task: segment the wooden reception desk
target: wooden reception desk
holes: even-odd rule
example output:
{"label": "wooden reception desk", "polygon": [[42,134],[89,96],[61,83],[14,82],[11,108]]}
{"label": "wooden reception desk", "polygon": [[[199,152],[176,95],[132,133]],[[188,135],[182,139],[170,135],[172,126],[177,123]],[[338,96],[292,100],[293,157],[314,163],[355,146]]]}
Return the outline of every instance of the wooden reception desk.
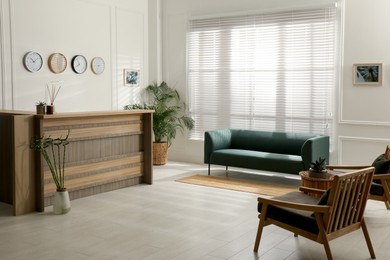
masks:
{"label": "wooden reception desk", "polygon": [[35,117],[32,113],[20,111],[0,111],[0,201],[9,204],[13,205],[13,215],[19,215],[31,212],[36,210],[36,181],[34,152],[29,147],[29,142],[34,135],[35,127]]}
{"label": "wooden reception desk", "polygon": [[[29,118],[34,117],[33,121],[29,120],[30,130],[25,136],[19,145],[23,151],[28,153],[30,157],[25,167],[31,170],[29,185],[32,191],[28,199],[26,195],[21,198],[15,194],[24,188],[15,183],[10,193],[9,189],[0,199],[8,203],[13,202],[15,216],[36,210],[43,211],[45,206],[51,205],[55,189],[50,172],[40,154],[35,153],[35,159],[31,160],[31,151],[27,147],[32,136],[42,136],[55,138],[60,136],[65,137],[70,129],[65,175],[65,185],[68,190],[71,199],[75,199],[142,183],[152,184],[153,179],[152,152],[152,110],[134,110],[132,111],[73,113],[60,113],[52,115],[23,115]],[[19,175],[25,177],[25,173],[10,165],[6,171],[0,174],[0,178],[5,178],[10,183]],[[29,201],[30,206],[20,211],[15,200]],[[9,127],[9,135],[14,135],[18,139],[18,127]],[[11,157],[18,163],[18,155],[13,153]],[[7,121],[0,112],[0,120]],[[1,155],[6,154],[7,150],[1,149]],[[30,208],[33,200],[35,204],[34,209]],[[13,118],[21,115],[7,115]],[[9,143],[10,147],[18,145]],[[9,175],[15,176],[10,178]]]}

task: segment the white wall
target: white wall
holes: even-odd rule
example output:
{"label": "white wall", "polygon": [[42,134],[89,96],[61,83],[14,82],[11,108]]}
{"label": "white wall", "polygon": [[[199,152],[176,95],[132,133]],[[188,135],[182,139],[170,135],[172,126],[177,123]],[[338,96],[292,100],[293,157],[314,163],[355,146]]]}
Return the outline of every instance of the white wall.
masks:
{"label": "white wall", "polygon": [[[364,0],[344,0],[345,5],[343,49],[343,66],[341,74],[341,83],[335,124],[336,141],[331,157],[331,164],[370,164],[376,156],[384,151],[386,144],[390,144],[390,113],[387,113],[387,102],[390,96],[390,73],[389,69],[390,59],[389,45],[390,29],[388,25],[390,21],[390,0],[376,0],[368,2]],[[245,13],[263,10],[283,9],[324,3],[329,1],[323,0],[264,0],[260,1],[248,0],[199,0],[195,1],[187,0],[163,0],[163,80],[178,88],[182,95],[186,97],[186,22],[190,17],[209,16],[215,16],[228,13]],[[384,62],[384,85],[380,87],[352,87],[352,63]],[[173,160],[195,162],[199,163],[203,162],[203,142],[197,141],[190,141],[185,137],[179,135],[170,149],[169,159]]]}
{"label": "white wall", "polygon": [[[56,112],[82,111],[116,110],[133,101],[138,95],[140,88],[123,87],[123,68],[141,69],[141,86],[145,85],[148,79],[148,2],[143,0],[41,0],[1,0],[0,8],[1,20],[0,73],[1,79],[0,84],[0,104],[2,109],[33,110],[35,102],[39,100],[48,101],[45,86],[49,81],[62,81],[62,87],[55,102]],[[37,73],[28,72],[23,65],[23,55],[29,51],[37,51],[44,57],[44,67]],[[53,52],[61,52],[67,57],[68,67],[63,73],[55,74],[50,71],[47,65],[47,59]],[[77,74],[72,71],[70,63],[73,56],[82,53],[87,59],[89,64],[86,72],[82,74]],[[100,56],[105,60],[106,68],[103,74],[99,75],[93,74],[90,68],[90,62],[94,56]]]}
{"label": "white wall", "polygon": [[[390,144],[390,113],[388,113],[388,106],[390,94],[390,54],[389,50],[390,36],[390,28],[388,25],[390,21],[390,1],[386,0],[377,0],[368,2],[361,0],[347,0],[345,4],[344,62],[342,88],[340,94],[340,123],[338,126],[338,134],[339,140],[338,144],[339,152],[338,157],[339,161],[345,164],[367,163],[371,163],[378,154],[384,152],[386,144]],[[358,87],[352,85],[352,65],[355,63],[374,63],[384,63],[383,72],[384,70],[383,86],[377,87]]]}
{"label": "white wall", "polygon": [[[230,13],[244,13],[259,10],[283,9],[324,3],[330,0],[140,0],[0,0],[0,109],[33,110],[36,101],[45,99],[45,86],[47,82],[60,80],[64,82],[56,102],[56,110],[62,112],[122,109],[123,104],[138,102],[140,88],[123,87],[123,68],[141,68],[141,85],[144,86],[154,81],[164,80],[178,89],[182,96],[186,97],[186,22],[190,17],[209,16]],[[360,164],[370,163],[378,153],[383,152],[385,144],[390,144],[390,115],[387,111],[387,101],[390,96],[390,52],[388,51],[390,39],[390,1],[386,0],[345,0],[345,18],[342,74],[336,126],[336,138],[335,149],[331,156],[331,163]],[[89,62],[95,56],[102,56],[106,62],[106,71],[101,75],[94,75],[89,68],[86,73],[79,75],[74,73],[69,65],[63,74],[52,74],[47,67],[47,59],[52,52],[63,52],[69,61],[74,55],[79,54],[86,56]],[[384,62],[384,83],[382,87],[352,87],[352,63]],[[170,150],[169,160],[173,160],[203,163],[203,141],[189,141],[185,136],[178,136]],[[40,52],[45,60],[44,68],[36,74],[25,71],[22,62],[23,54],[32,50]],[[158,16],[162,12],[162,27]],[[162,42],[160,43],[160,25]]]}

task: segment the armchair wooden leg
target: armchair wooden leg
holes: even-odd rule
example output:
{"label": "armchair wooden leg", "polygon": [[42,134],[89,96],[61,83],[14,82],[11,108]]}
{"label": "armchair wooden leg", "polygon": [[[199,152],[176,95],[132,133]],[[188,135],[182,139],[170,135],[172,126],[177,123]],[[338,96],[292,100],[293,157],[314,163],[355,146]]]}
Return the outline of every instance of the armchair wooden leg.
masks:
{"label": "armchair wooden leg", "polygon": [[262,218],[260,218],[259,223],[258,229],[255,242],[254,248],[254,252],[258,252],[259,245],[262,234],[263,227]]}
{"label": "armchair wooden leg", "polygon": [[365,221],[364,217],[361,222],[361,224],[364,236],[370,253],[370,255],[372,259],[376,259],[375,253],[371,242],[367,227]]}
{"label": "armchair wooden leg", "polygon": [[259,245],[262,234],[263,229],[265,225],[266,215],[268,207],[268,205],[263,203],[261,213],[259,216],[259,222],[258,229],[255,242],[254,248],[254,252],[258,252]]}
{"label": "armchair wooden leg", "polygon": [[323,244],[326,252],[327,258],[328,260],[332,260],[333,259],[332,254],[330,248],[329,242],[326,236],[327,235],[323,235],[326,237],[323,240]]}
{"label": "armchair wooden leg", "polygon": [[390,181],[388,180],[381,180],[381,183],[383,187],[384,191],[383,198],[384,196],[384,202],[387,209],[388,210],[390,210]]}
{"label": "armchair wooden leg", "polygon": [[386,201],[384,202],[387,209],[388,210],[390,210],[390,205],[389,201]]}
{"label": "armchair wooden leg", "polygon": [[333,259],[330,247],[328,238],[325,232],[324,224],[322,219],[320,215],[320,213],[316,213],[315,215],[319,230],[320,236],[321,234],[322,241],[327,257],[328,260],[332,260]]}

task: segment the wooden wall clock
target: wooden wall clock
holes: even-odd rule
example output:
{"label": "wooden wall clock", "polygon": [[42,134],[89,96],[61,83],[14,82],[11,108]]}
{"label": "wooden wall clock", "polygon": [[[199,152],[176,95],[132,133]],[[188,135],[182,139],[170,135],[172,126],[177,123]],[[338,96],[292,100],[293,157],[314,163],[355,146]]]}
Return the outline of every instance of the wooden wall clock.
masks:
{"label": "wooden wall clock", "polygon": [[49,56],[48,63],[49,69],[54,73],[59,74],[57,73],[61,73],[66,70],[67,64],[67,60],[65,56],[63,54],[59,53],[54,53]]}

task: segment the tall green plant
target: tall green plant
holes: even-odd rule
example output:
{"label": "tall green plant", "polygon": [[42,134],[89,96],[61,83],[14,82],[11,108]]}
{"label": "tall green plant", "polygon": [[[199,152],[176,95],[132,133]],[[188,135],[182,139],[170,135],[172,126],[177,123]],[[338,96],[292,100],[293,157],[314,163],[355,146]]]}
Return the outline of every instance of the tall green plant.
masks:
{"label": "tall green plant", "polygon": [[167,142],[171,146],[172,141],[176,136],[177,130],[183,131],[187,129],[191,130],[194,126],[194,120],[189,116],[186,104],[181,99],[178,91],[168,86],[167,82],[163,82],[159,86],[156,82],[148,86],[145,90],[151,100],[151,104],[137,104],[127,105],[123,108],[127,110],[138,109],[150,109],[155,111],[153,114],[153,130],[156,143]]}
{"label": "tall green plant", "polygon": [[59,137],[54,139],[49,137],[45,138],[41,137],[31,141],[30,148],[41,153],[49,168],[56,186],[57,191],[65,191],[65,167],[66,151],[66,147],[69,143],[68,138],[70,130],[68,130],[68,135],[64,138]]}

